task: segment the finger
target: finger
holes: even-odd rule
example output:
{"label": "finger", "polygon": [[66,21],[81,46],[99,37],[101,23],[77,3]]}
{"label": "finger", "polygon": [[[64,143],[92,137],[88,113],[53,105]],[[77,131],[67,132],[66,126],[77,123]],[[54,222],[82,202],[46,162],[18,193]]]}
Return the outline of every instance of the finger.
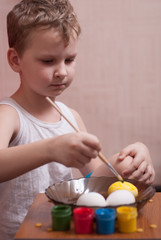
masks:
{"label": "finger", "polygon": [[137,170],[133,165],[129,168],[128,168],[122,172],[122,176],[125,177],[129,178],[132,174],[132,173],[136,171]]}
{"label": "finger", "polygon": [[145,183],[145,184],[150,185],[153,183],[155,178],[153,177],[155,176],[151,176]]}
{"label": "finger", "polygon": [[[141,170],[143,168],[145,163],[147,164],[144,160],[141,155],[136,155],[132,162],[132,163],[129,167],[128,169],[127,167],[127,169],[123,171],[123,174],[127,176],[128,175],[129,175],[138,170],[141,165]],[[144,163],[142,166],[141,164],[144,162]],[[144,169],[143,170],[144,172]]]}
{"label": "finger", "polygon": [[127,169],[123,170],[122,174],[124,177],[128,177],[138,170],[138,167],[134,165],[136,164],[132,163]]}
{"label": "finger", "polygon": [[155,172],[151,165],[149,165],[148,168],[150,173],[150,177],[147,179],[145,183],[149,185],[152,184],[155,178]]}
{"label": "finger", "polygon": [[91,134],[87,134],[83,135],[83,137],[82,142],[89,147],[99,152],[101,149],[100,143],[97,137]]}
{"label": "finger", "polygon": [[89,159],[96,158],[98,155],[98,151],[92,148],[87,145],[82,145],[82,147],[80,151],[83,156]]}
{"label": "finger", "polygon": [[[149,180],[152,174],[152,172],[150,168],[149,169],[150,165],[146,165],[148,166],[146,167],[144,173],[142,169],[141,171],[141,167],[140,170],[137,171],[132,174],[129,179],[136,179],[141,182],[145,182],[144,183]],[[145,163],[144,165],[146,166]]]}
{"label": "finger", "polygon": [[149,178],[151,177],[152,173],[152,169],[150,165],[148,163],[147,166],[142,175],[140,178],[140,181],[145,181]]}
{"label": "finger", "polygon": [[136,172],[132,174],[129,178],[130,179],[135,179],[141,182],[145,182],[148,178],[149,180],[150,174],[149,176],[149,172],[147,172],[141,173],[140,171],[136,171]]}
{"label": "finger", "polygon": [[85,133],[76,133],[76,136],[75,134],[72,140],[71,138],[71,145],[72,149],[71,149],[73,156],[74,159],[77,158],[77,161],[83,162],[84,164],[89,162],[92,159],[90,158],[94,158],[98,156],[98,152],[97,149],[101,149],[99,147],[99,142],[95,136]]}
{"label": "finger", "polygon": [[147,173],[147,169],[148,165],[147,162],[143,161],[139,166],[137,170],[133,173],[133,176],[137,179],[141,178],[144,174],[145,176],[146,171]]}
{"label": "finger", "polygon": [[120,151],[118,158],[120,160],[122,160],[129,155],[129,156],[134,157],[136,155],[136,151],[134,147],[133,148],[133,144],[131,144],[129,145]]}
{"label": "finger", "polygon": [[150,172],[146,172],[146,174],[145,172],[139,180],[141,182],[145,182],[149,180],[151,176],[152,175],[148,173]]}
{"label": "finger", "polygon": [[123,171],[123,176],[126,177],[128,177],[130,179],[140,179],[143,175],[144,173],[145,175],[145,171],[142,170],[145,169],[146,169],[144,165],[143,167],[139,168],[141,167],[135,169],[134,171],[130,173],[130,172],[129,170],[127,174],[127,172],[124,173]]}

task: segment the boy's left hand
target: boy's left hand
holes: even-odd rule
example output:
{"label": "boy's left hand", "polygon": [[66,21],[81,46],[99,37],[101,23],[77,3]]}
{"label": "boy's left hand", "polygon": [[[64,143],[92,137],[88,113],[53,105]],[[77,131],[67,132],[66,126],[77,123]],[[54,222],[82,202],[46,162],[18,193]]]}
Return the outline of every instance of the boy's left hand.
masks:
{"label": "boy's left hand", "polygon": [[118,160],[123,161],[126,157],[130,156],[133,158],[132,162],[128,168],[122,171],[122,176],[131,179],[135,179],[141,182],[143,182],[147,184],[152,184],[154,180],[155,176],[155,172],[153,167],[149,151],[148,148],[142,143],[139,142],[129,145],[122,150],[121,151],[118,157]]}

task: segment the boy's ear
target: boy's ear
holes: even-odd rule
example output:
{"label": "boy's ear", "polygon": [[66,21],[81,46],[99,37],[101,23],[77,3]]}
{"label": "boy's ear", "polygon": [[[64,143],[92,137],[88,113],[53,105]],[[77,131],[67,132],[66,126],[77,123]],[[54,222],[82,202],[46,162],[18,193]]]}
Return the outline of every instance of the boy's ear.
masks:
{"label": "boy's ear", "polygon": [[13,70],[14,71],[18,73],[20,72],[20,68],[19,59],[20,59],[18,54],[16,50],[13,48],[9,48],[7,55],[8,59],[8,62],[11,67]]}

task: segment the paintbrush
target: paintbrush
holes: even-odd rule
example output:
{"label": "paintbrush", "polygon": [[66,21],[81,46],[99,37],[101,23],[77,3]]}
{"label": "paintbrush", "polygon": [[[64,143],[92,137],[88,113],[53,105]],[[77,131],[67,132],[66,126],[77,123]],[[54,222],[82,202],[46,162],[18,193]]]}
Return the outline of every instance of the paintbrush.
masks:
{"label": "paintbrush", "polygon": [[[98,154],[98,155],[101,160],[107,165],[110,170],[118,179],[118,180],[123,182],[124,181],[120,174],[116,171],[116,170],[108,161],[100,151]],[[76,132],[80,132],[79,129],[76,128],[69,120],[61,111],[60,109],[55,102],[54,102],[48,97],[46,97],[46,99],[60,114],[69,124]]]}

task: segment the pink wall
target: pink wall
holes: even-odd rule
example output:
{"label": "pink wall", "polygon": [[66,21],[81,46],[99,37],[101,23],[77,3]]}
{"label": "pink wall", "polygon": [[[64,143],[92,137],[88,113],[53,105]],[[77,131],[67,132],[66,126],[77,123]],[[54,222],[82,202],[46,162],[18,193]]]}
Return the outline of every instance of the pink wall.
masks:
{"label": "pink wall", "polygon": [[[89,132],[96,134],[99,138],[102,144],[102,151],[107,157],[116,152],[128,144],[137,141],[142,141],[149,147],[157,175],[154,183],[161,184],[161,177],[160,173],[161,165],[161,107],[160,103],[161,81],[161,1],[155,0],[71,0],[74,6],[80,21],[82,28],[82,33],[79,44],[79,55],[77,61],[77,71],[75,79],[71,88],[59,98],[70,106],[78,110],[85,122]],[[7,47],[7,43],[5,18],[8,11],[18,0],[1,0],[0,17],[1,22],[0,33],[0,77],[1,81],[0,94],[1,98],[12,93],[18,85],[17,75],[11,71],[7,64],[6,55]]]}

